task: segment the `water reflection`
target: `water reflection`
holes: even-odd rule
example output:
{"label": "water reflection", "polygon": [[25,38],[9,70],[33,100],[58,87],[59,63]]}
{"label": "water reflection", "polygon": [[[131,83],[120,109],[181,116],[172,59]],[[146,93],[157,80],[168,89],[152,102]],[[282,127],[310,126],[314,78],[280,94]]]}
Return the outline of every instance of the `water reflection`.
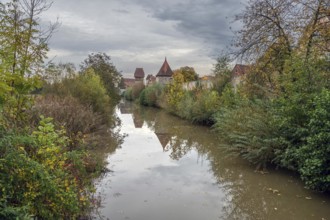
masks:
{"label": "water reflection", "polygon": [[[304,189],[302,183],[293,174],[271,169],[269,174],[254,173],[254,168],[242,160],[229,157],[228,153],[218,147],[219,141],[216,134],[206,127],[196,126],[172,116],[161,110],[150,108],[142,108],[127,102],[120,106],[120,112],[131,112],[132,115],[121,116],[124,122],[122,127],[130,136],[125,140],[122,151],[118,152],[109,159],[115,171],[113,176],[101,181],[100,186],[108,197],[105,201],[104,216],[116,219],[205,219],[324,219],[330,216],[329,204],[330,202],[329,195],[321,195]],[[137,130],[130,128],[130,119]]]}
{"label": "water reflection", "polygon": [[132,112],[132,104],[129,102],[123,102],[123,101],[119,103],[118,106],[119,109],[121,114],[131,114]]}
{"label": "water reflection", "polygon": [[184,156],[192,149],[196,149],[200,155],[204,155],[206,151],[205,145],[215,145],[215,141],[214,136],[208,129],[203,127],[193,126],[191,124],[173,116],[171,117],[164,111],[159,111],[158,109],[148,108],[143,108],[141,114],[144,118],[149,129],[153,130],[157,136],[164,150],[170,152],[170,157],[175,160],[178,160]]}
{"label": "water reflection", "polygon": [[169,143],[171,140],[171,135],[169,133],[165,133],[155,132],[156,135],[159,141],[162,146],[164,152],[165,152],[169,151],[171,147],[170,147]]}

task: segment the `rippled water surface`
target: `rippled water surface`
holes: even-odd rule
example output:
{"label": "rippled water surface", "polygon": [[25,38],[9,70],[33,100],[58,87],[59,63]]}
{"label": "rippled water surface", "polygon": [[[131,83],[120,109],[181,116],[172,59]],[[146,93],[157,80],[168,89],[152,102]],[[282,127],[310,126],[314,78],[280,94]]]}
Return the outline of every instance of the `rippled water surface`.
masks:
{"label": "rippled water surface", "polygon": [[223,149],[219,148],[219,141],[216,135],[209,128],[190,124],[159,109],[143,108],[127,103],[120,103],[118,111],[118,115],[122,122],[120,133],[127,135],[124,142],[114,153],[108,156],[108,167],[111,171],[100,178],[96,183],[97,193],[101,199],[101,206],[94,215],[96,219],[125,220],[202,220],[225,219],[268,219],[272,220],[285,219],[308,219],[330,220],[330,195],[323,195],[306,190],[299,179],[291,173],[270,169],[268,173],[255,172],[254,167],[239,158],[231,158]]}

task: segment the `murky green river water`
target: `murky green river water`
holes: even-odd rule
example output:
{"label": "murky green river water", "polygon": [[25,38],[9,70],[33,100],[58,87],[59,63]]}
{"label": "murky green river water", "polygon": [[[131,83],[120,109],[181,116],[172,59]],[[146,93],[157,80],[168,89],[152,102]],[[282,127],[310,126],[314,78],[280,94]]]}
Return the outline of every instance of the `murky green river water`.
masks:
{"label": "murky green river water", "polygon": [[121,103],[118,111],[118,115],[122,122],[120,133],[127,134],[121,147],[114,153],[108,156],[108,167],[111,171],[102,176],[96,183],[97,193],[101,199],[101,206],[94,215],[95,219],[126,220],[204,220],[233,219],[300,220],[307,219],[330,220],[330,196],[314,193],[304,188],[302,183],[293,173],[271,169],[266,173],[262,174],[254,171],[254,167],[239,158],[232,158],[222,149],[218,147],[219,139],[209,128],[190,124],[159,109],[143,108],[127,103]]}

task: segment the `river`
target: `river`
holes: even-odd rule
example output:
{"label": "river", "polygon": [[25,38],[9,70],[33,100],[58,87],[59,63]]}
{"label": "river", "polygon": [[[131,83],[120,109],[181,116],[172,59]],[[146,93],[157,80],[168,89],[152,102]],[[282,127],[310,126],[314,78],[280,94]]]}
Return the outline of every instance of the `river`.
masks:
{"label": "river", "polygon": [[94,213],[95,219],[125,220],[203,220],[234,219],[299,220],[307,219],[330,220],[330,196],[306,190],[298,177],[293,173],[271,168],[265,173],[255,172],[255,167],[240,158],[233,157],[227,152],[219,147],[217,135],[209,128],[195,125],[168,114],[162,110],[137,106],[130,103],[120,103],[117,113],[121,121],[120,133],[126,135],[122,144],[116,151],[107,157],[109,171],[96,181],[96,194],[101,198],[101,205]]}

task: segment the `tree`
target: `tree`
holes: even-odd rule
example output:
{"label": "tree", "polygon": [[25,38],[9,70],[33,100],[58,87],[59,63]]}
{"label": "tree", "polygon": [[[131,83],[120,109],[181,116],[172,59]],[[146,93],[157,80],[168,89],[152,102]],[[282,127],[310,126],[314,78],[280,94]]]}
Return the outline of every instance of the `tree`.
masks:
{"label": "tree", "polygon": [[177,74],[181,74],[183,77],[183,81],[186,82],[194,81],[198,80],[198,75],[195,71],[193,67],[185,66],[186,67],[182,67],[176,70],[174,70],[174,75]]}
{"label": "tree", "polygon": [[43,61],[46,56],[48,49],[47,43],[58,23],[53,24],[47,29],[41,29],[39,23],[39,18],[42,13],[48,9],[52,5],[46,0],[12,0],[7,3],[0,3],[0,17],[1,21],[0,26],[0,71],[2,83],[0,85],[0,96],[7,104],[4,109],[4,113],[13,121],[23,121],[24,113],[26,109],[31,101],[31,97],[25,96],[37,87],[40,87],[40,76],[42,72]]}
{"label": "tree", "polygon": [[308,62],[312,54],[321,55],[325,52],[330,52],[330,45],[329,47],[330,40],[329,35],[330,37],[330,22],[329,18],[330,14],[330,5],[328,0],[299,0],[298,2],[300,10],[297,11],[299,20],[298,26],[299,27],[300,36],[298,45],[302,52],[305,56],[305,62]]}
{"label": "tree", "polygon": [[[286,93],[286,88],[281,84],[286,80],[296,81],[298,78],[292,77],[294,68],[287,68],[292,65],[292,61],[297,57],[304,60],[302,64],[302,69],[306,70],[306,80],[312,83],[315,72],[315,66],[320,66],[319,61],[329,53],[330,22],[329,21],[330,9],[328,0],[250,0],[245,10],[235,18],[244,24],[242,30],[238,31],[234,44],[238,49],[235,53],[243,59],[254,63],[252,73],[252,82],[267,93]],[[258,82],[263,83],[260,86]]]}
{"label": "tree", "polygon": [[111,97],[112,103],[113,105],[117,103],[120,97],[119,94],[119,86],[121,79],[121,75],[111,61],[111,57],[104,53],[95,53],[97,54],[91,53],[93,54],[89,54],[87,59],[85,59],[81,65],[81,73],[83,73],[86,69],[91,68],[94,70],[95,74],[99,75],[102,80],[105,87],[109,96]]}
{"label": "tree", "polygon": [[230,65],[231,59],[228,55],[222,55],[216,58],[216,64],[214,64],[214,67],[212,71],[215,76],[226,76],[230,75],[231,71]]}
{"label": "tree", "polygon": [[[245,10],[236,17],[236,21],[241,21],[244,25],[242,30],[238,31],[234,44],[238,49],[235,54],[251,61],[255,61],[265,54],[266,51],[273,50],[279,62],[277,65],[279,73],[282,73],[286,59],[292,55],[292,51],[297,48],[302,51],[307,59],[316,47],[323,47],[323,52],[329,51],[329,48],[324,48],[329,43],[329,21],[325,22],[326,18],[330,15],[329,10],[329,2],[326,0],[250,0]],[[316,43],[321,41],[324,43],[320,44]]]}
{"label": "tree", "polygon": [[236,16],[236,21],[240,21],[244,24],[242,30],[238,31],[235,41],[235,46],[239,48],[236,54],[241,56],[246,59],[251,60],[255,60],[264,54],[271,47],[276,47],[284,54],[290,54],[294,43],[294,31],[291,13],[294,9],[294,5],[293,0],[250,0],[244,11],[240,14]]}
{"label": "tree", "polygon": [[62,63],[56,64],[52,62],[50,62],[45,69],[43,76],[43,80],[44,80],[48,83],[57,83],[64,79],[65,78],[72,78],[77,74],[75,65],[72,63]]}
{"label": "tree", "polygon": [[46,0],[13,0],[6,4],[1,3],[0,18],[1,16],[0,35],[1,45],[0,45],[2,52],[0,55],[0,60],[2,65],[7,67],[7,71],[13,74],[18,74],[22,76],[29,76],[32,74],[40,74],[42,64],[48,50],[48,41],[52,35],[58,24],[57,22],[50,25],[46,30],[41,30],[39,24],[40,16],[44,11],[48,10],[52,3],[50,3]]}
{"label": "tree", "polygon": [[177,112],[179,103],[181,102],[183,97],[184,97],[184,93],[183,86],[182,86],[184,82],[184,76],[179,72],[176,74],[174,74],[173,79],[173,81],[169,84],[167,86],[165,91],[166,95],[167,103],[170,111],[175,112]]}
{"label": "tree", "polygon": [[230,82],[231,74],[230,64],[231,60],[229,56],[227,55],[223,55],[216,58],[216,64],[214,64],[214,67],[212,71],[215,78],[214,87],[216,91],[220,94],[222,93],[228,83]]}
{"label": "tree", "polygon": [[[329,157],[328,153],[329,145],[328,124],[322,122],[327,122],[329,117],[328,111],[329,107],[329,63],[326,59],[326,55],[329,51],[330,27],[330,7],[329,0],[250,0],[245,11],[236,18],[244,23],[243,29],[237,33],[236,44],[239,48],[237,55],[253,62],[252,68],[247,76],[243,85],[239,91],[240,95],[249,98],[246,107],[250,108],[254,106],[253,113],[249,113],[242,104],[236,106],[237,112],[231,110],[221,116],[218,121],[226,137],[234,137],[233,141],[240,140],[239,146],[241,150],[243,142],[247,144],[248,150],[240,153],[258,153],[263,158],[267,158],[267,152],[271,153],[268,158],[277,165],[299,172],[307,187],[318,190],[329,191]],[[238,121],[245,127],[253,128],[247,132],[239,131],[239,135],[235,135],[235,131],[241,129],[232,127],[238,117],[238,112],[242,113],[243,118]],[[251,131],[255,133],[252,138],[248,135]],[[242,141],[244,136],[248,141]],[[230,119],[232,113],[235,118]],[[254,143],[247,143],[252,139]],[[256,157],[253,161],[257,161]]]}

